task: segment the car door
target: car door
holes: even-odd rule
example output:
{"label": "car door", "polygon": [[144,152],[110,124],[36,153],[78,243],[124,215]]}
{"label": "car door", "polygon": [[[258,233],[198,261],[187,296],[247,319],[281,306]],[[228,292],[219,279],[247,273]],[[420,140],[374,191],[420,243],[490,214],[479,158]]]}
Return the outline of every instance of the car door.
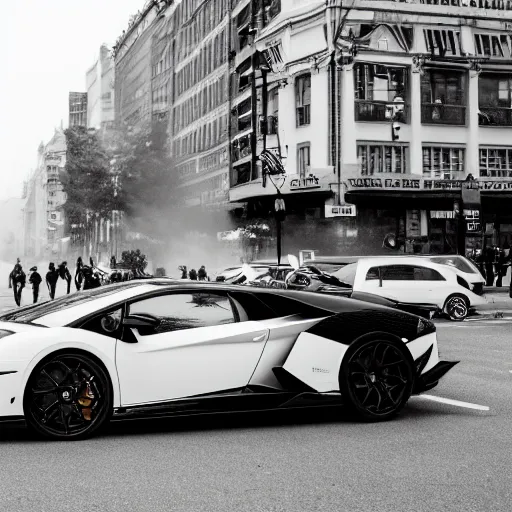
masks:
{"label": "car door", "polygon": [[227,294],[195,291],[171,292],[133,302],[127,306],[122,337],[117,343],[116,361],[121,390],[121,405],[130,405],[164,401],[244,387],[250,380],[268,338],[269,330],[256,321],[241,321]]}

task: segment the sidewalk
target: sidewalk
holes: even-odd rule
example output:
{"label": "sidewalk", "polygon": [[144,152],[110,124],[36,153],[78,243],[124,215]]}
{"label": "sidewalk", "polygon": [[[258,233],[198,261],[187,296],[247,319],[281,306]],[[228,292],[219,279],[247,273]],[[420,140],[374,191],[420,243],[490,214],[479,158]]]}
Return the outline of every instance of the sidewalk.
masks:
{"label": "sidewalk", "polygon": [[483,306],[478,306],[478,313],[472,317],[477,318],[512,318],[512,299],[509,295],[509,286],[499,288],[497,287],[485,287],[483,297],[487,300],[488,304]]}

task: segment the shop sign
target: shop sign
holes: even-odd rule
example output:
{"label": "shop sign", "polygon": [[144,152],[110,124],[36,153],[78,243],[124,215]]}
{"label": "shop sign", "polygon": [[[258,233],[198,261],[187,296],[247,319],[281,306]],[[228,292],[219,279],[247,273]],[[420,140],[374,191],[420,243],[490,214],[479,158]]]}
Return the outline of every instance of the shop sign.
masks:
{"label": "shop sign", "polygon": [[465,218],[466,224],[466,233],[471,234],[478,233],[482,231],[482,227],[480,219],[480,210],[468,210],[464,209],[463,212]]}
{"label": "shop sign", "polygon": [[[372,190],[396,190],[401,191],[424,190],[428,191],[435,190],[459,190],[466,189],[467,182],[463,180],[446,180],[417,177],[413,175],[400,175],[401,177],[387,174],[380,177],[368,177],[348,178],[347,185],[349,190],[367,189]],[[512,180],[500,179],[486,179],[473,181],[471,189],[478,187],[479,190],[491,191],[512,191]]]}
{"label": "shop sign", "polygon": [[342,205],[325,205],[325,218],[340,217],[356,217],[356,206],[349,204]]}
{"label": "shop sign", "polygon": [[51,221],[56,222],[60,222],[61,220],[61,212],[57,211],[50,211],[48,214],[48,220]]}
{"label": "shop sign", "polygon": [[289,184],[290,190],[299,190],[315,188],[320,188],[319,178],[312,174],[311,173],[308,177],[298,178],[291,179]]}
{"label": "shop sign", "polygon": [[451,219],[455,218],[455,212],[453,211],[430,211],[430,218],[433,219]]}

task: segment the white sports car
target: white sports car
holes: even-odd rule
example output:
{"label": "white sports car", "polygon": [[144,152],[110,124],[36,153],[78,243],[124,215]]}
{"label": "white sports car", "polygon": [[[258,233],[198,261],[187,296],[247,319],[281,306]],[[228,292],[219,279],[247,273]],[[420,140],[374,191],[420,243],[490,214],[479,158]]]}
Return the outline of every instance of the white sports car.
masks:
{"label": "white sports car", "polygon": [[360,301],[305,292],[161,279],[115,284],[10,311],[0,316],[0,421],[22,421],[39,434],[54,439],[79,439],[95,434],[112,419],[198,414],[207,412],[259,410],[343,403],[364,419],[385,420],[398,413],[410,396],[434,387],[442,376],[457,363],[439,361],[435,326],[429,321],[407,313]]}

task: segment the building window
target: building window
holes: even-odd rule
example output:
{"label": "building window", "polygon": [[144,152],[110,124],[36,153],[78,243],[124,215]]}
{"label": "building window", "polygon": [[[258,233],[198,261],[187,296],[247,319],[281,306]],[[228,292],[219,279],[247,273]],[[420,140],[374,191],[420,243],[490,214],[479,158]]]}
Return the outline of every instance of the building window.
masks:
{"label": "building window", "polygon": [[431,124],[465,125],[466,113],[465,98],[464,89],[466,76],[462,72],[435,70],[425,72],[422,78],[421,89],[422,111],[422,123]]}
{"label": "building window", "polygon": [[464,171],[465,152],[464,148],[457,147],[423,146],[423,177],[442,179],[462,179]]}
{"label": "building window", "polygon": [[512,59],[512,39],[510,35],[506,34],[474,34],[475,48],[476,55],[486,57],[501,58]]}
{"label": "building window", "polygon": [[407,84],[408,68],[364,63],[360,63],[355,66],[354,72],[355,90],[355,121],[386,121],[394,117],[401,122],[405,122],[405,104],[407,92]]}
{"label": "building window", "polygon": [[361,175],[372,175],[382,173],[406,173],[408,168],[408,154],[409,150],[408,145],[403,144],[389,145],[374,143],[360,143],[358,146],[358,162]]}
{"label": "building window", "polygon": [[299,176],[303,178],[310,174],[310,142],[306,142],[297,145],[297,168]]}
{"label": "building window", "polygon": [[297,126],[302,126],[310,124],[311,89],[311,74],[305,74],[296,78],[295,85],[296,113],[296,120]]}
{"label": "building window", "polygon": [[481,75],[479,78],[479,125],[485,125],[512,126],[512,75]]}
{"label": "building window", "polygon": [[479,165],[481,177],[505,177],[512,178],[512,148],[504,148],[480,147],[480,163]]}
{"label": "building window", "polygon": [[461,51],[460,32],[448,29],[424,29],[425,40],[427,51],[432,55],[443,57],[448,56],[461,56]]}

